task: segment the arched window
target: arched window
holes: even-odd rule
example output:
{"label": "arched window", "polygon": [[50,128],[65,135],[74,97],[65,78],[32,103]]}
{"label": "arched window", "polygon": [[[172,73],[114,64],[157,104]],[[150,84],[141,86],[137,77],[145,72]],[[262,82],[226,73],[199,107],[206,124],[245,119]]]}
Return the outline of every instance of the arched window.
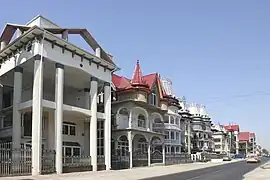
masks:
{"label": "arched window", "polygon": [[162,123],[161,119],[159,118],[155,118],[154,123]]}
{"label": "arched window", "polygon": [[126,108],[122,108],[119,112],[119,114],[123,115],[128,116],[129,114],[128,110]]}
{"label": "arched window", "polygon": [[146,126],[146,119],[144,115],[140,114],[138,117],[138,127],[142,127],[145,128]]}
{"label": "arched window", "polygon": [[127,137],[123,135],[123,136],[120,137],[118,143],[118,148],[120,151],[120,155],[123,156],[127,156],[128,154],[128,147],[129,149],[128,141]]}

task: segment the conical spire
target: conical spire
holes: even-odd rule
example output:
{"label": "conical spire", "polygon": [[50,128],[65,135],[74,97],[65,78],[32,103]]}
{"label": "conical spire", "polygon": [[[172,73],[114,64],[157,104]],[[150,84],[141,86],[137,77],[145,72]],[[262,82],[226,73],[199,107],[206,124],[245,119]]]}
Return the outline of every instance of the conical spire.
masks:
{"label": "conical spire", "polygon": [[131,82],[132,85],[145,85],[145,81],[144,83],[142,72],[140,67],[139,60],[137,60],[137,61],[134,74],[133,75]]}

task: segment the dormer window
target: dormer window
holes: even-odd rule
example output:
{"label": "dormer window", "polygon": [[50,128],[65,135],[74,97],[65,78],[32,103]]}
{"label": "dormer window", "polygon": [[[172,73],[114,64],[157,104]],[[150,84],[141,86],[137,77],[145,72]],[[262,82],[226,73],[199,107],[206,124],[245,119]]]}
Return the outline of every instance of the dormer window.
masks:
{"label": "dormer window", "polygon": [[138,127],[140,127],[145,128],[146,126],[146,119],[144,115],[140,114],[138,117]]}
{"label": "dormer window", "polygon": [[156,92],[156,88],[153,88],[153,89],[150,95],[150,104],[156,106],[157,104],[157,99]]}

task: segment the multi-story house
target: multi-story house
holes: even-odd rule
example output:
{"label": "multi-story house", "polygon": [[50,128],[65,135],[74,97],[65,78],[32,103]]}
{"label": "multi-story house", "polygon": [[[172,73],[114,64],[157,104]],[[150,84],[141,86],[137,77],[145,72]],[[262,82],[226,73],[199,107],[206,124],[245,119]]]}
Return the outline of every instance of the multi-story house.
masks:
{"label": "multi-story house", "polygon": [[[57,173],[62,173],[63,168],[66,164],[65,157],[78,157],[82,156],[91,158],[88,160],[84,158],[84,163],[91,163],[93,171],[97,171],[98,160],[98,156],[105,158],[102,164],[106,164],[106,169],[110,169],[111,141],[111,75],[116,67],[111,58],[86,29],[71,28],[61,27],[41,16],[38,16],[25,25],[7,24],[4,28],[0,38],[1,43],[0,56],[0,77],[1,81],[0,94],[1,115],[0,132],[0,138],[2,142],[12,142],[12,150],[13,164],[21,163],[20,152],[16,154],[16,149],[25,148],[31,149],[30,157],[30,171],[32,171],[32,175],[39,175],[44,167],[44,150],[52,150],[56,153],[55,158],[55,168]],[[95,55],[73,44],[69,40],[69,34],[81,36],[95,53]],[[97,96],[100,92],[104,93],[104,106],[103,111],[98,112],[97,107]],[[140,126],[145,126],[143,119]],[[54,165],[54,160],[50,162]],[[25,164],[24,168],[29,164]]]}
{"label": "multi-story house", "polygon": [[[164,139],[168,139],[169,134],[164,135],[164,122],[169,121],[169,117],[164,115],[168,113],[168,104],[172,99],[165,96],[162,88],[162,84],[159,75],[155,73],[147,75],[143,75],[138,61],[136,64],[135,71],[131,79],[113,74],[112,81],[115,87],[114,98],[112,105],[113,120],[112,123],[114,128],[112,133],[113,145],[118,152],[120,152],[120,156],[126,157],[126,161],[129,161],[129,167],[140,166],[142,165],[149,166],[153,163],[159,162],[160,163],[165,163],[165,150]],[[174,138],[176,141],[176,134],[174,134]]]}
{"label": "multi-story house", "polygon": [[224,126],[227,131],[228,131],[229,137],[229,145],[230,153],[233,154],[239,154],[239,140],[238,135],[240,130],[239,125],[228,125]]}
{"label": "multi-story house", "polygon": [[193,135],[191,125],[191,115],[188,109],[188,106],[187,106],[185,97],[183,97],[178,99],[180,104],[181,108],[179,111],[180,116],[181,114],[181,119],[183,119],[185,123],[185,132],[184,130],[185,136],[185,152],[188,152],[186,153],[191,154],[191,149],[193,148],[193,144],[191,142]]}
{"label": "multi-story house", "polygon": [[227,130],[224,127],[224,126],[217,124],[216,124],[212,126],[212,128],[213,136],[212,134],[214,145],[214,152],[216,152],[218,154],[225,154],[229,155],[230,151],[229,146],[229,138]]}
{"label": "multi-story house", "polygon": [[185,151],[185,119],[180,116],[179,111],[181,108],[180,104],[178,99],[174,97],[172,89],[172,82],[167,78],[161,78],[162,86],[164,90],[164,96],[167,97],[168,101],[168,112],[165,114],[164,119],[164,127],[165,139],[166,153],[169,154],[180,154],[180,153]]}
{"label": "multi-story house", "polygon": [[246,154],[244,155],[256,153],[256,140],[255,133],[245,132],[239,132],[238,136],[239,140],[239,153],[242,154]]}
{"label": "multi-story house", "polygon": [[209,116],[204,105],[192,104],[190,104],[189,109],[190,112],[192,116],[190,117],[192,118],[191,120],[193,137],[192,141],[193,147],[193,153],[200,152],[212,152],[213,150],[212,132],[211,129],[211,121]]}

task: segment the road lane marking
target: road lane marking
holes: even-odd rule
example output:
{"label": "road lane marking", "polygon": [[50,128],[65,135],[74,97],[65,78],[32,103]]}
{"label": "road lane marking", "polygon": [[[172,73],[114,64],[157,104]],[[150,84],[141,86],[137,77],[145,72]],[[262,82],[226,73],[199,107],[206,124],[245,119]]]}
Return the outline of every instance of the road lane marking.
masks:
{"label": "road lane marking", "polygon": [[214,174],[218,172],[220,172],[220,170],[219,170],[209,173],[204,174],[194,177],[187,179],[184,180],[192,180],[197,179],[204,176],[208,174]]}

